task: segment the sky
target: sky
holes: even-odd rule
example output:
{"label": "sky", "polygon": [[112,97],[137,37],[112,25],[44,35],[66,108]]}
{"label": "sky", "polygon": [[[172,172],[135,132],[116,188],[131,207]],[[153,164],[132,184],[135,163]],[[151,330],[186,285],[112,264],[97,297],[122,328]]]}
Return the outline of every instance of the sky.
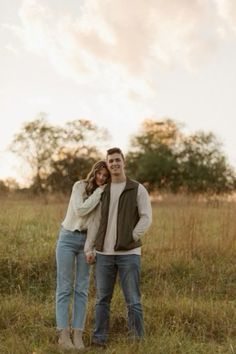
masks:
{"label": "sky", "polygon": [[161,120],[167,117],[183,124],[185,132],[192,133],[200,130],[214,132],[223,145],[223,150],[231,165],[236,168],[236,21],[236,1],[231,0],[61,0],[0,0],[0,115],[1,119],[0,138],[0,180],[11,176],[21,182],[25,179],[24,169],[21,162],[7,150],[15,134],[19,132],[25,122],[33,120],[41,112],[46,112],[49,123],[62,126],[66,121],[85,118],[108,130],[111,136],[109,147],[118,146],[127,152],[129,148],[130,137],[138,132],[143,121],[147,118]]}

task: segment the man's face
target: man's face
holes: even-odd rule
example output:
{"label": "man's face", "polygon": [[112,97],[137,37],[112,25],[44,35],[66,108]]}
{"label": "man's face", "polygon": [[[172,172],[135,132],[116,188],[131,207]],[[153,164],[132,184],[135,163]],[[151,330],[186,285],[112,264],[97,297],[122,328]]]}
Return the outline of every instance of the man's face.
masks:
{"label": "man's face", "polygon": [[108,169],[111,175],[116,176],[123,175],[124,173],[124,162],[121,154],[117,153],[115,153],[107,156],[107,163]]}

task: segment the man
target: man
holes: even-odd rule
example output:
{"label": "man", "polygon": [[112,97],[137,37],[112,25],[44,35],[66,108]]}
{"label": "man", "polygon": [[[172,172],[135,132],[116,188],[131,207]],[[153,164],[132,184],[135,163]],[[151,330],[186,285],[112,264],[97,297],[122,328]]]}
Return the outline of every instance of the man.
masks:
{"label": "man", "polygon": [[[119,273],[120,281],[127,307],[128,313],[128,326],[130,335],[135,338],[139,339],[143,337],[144,333],[143,315],[141,302],[140,285],[140,275],[141,237],[147,230],[151,223],[152,215],[151,205],[148,194],[145,188],[139,183],[126,177],[124,169],[125,165],[123,152],[118,148],[112,148],[107,151],[107,156],[106,160],[108,169],[111,175],[111,182],[107,184],[102,195],[100,210],[97,214],[98,224],[98,229],[95,240],[96,258],[95,276],[96,284],[95,328],[93,334],[92,343],[98,345],[105,345],[108,337],[110,310],[110,304],[112,297],[117,274]],[[86,252],[88,262],[92,262],[93,258],[91,254]],[[91,236],[94,231],[90,229]],[[88,251],[88,245],[85,249]],[[92,225],[96,225],[95,221]],[[91,242],[91,238],[87,243]]]}

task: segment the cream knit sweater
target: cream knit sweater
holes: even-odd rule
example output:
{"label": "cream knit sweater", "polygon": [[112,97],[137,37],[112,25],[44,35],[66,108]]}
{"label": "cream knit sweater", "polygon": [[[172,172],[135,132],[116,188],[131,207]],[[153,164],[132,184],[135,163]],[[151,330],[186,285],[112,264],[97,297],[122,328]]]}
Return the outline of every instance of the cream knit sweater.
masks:
{"label": "cream knit sweater", "polygon": [[63,220],[62,225],[65,229],[72,231],[78,230],[80,231],[87,230],[88,226],[90,222],[94,211],[96,207],[99,203],[104,187],[97,187],[93,194],[87,197],[85,189],[86,185],[86,182],[82,180],[75,183],[73,187],[65,219]]}

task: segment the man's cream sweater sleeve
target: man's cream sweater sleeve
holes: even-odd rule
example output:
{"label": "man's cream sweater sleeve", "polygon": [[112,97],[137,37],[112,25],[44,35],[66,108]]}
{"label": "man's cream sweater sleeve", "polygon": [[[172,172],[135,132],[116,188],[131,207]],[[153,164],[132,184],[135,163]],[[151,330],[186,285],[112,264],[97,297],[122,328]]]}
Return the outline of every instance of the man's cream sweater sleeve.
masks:
{"label": "man's cream sweater sleeve", "polygon": [[139,184],[137,198],[138,210],[140,218],[133,231],[133,237],[135,241],[139,239],[147,230],[148,229],[152,222],[152,210],[149,195],[146,189],[143,185]]}

